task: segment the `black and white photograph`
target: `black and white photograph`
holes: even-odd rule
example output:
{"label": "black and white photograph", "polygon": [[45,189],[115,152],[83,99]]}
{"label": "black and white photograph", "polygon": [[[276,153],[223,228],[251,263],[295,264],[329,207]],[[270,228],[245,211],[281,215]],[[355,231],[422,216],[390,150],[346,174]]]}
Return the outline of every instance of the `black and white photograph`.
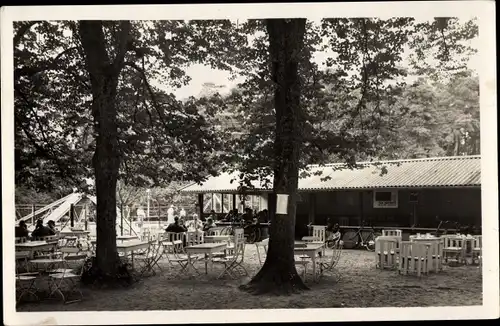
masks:
{"label": "black and white photograph", "polygon": [[2,122],[2,220],[3,228],[4,325],[82,325],[103,324],[397,320],[482,319],[499,318],[498,204],[495,3],[488,1],[293,3],[3,7],[1,12]]}

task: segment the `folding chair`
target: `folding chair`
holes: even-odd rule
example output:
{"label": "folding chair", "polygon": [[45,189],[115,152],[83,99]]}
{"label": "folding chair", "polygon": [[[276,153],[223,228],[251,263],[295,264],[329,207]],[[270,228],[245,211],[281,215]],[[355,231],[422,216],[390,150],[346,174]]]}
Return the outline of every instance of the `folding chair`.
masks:
{"label": "folding chair", "polygon": [[224,269],[222,273],[217,277],[219,279],[228,274],[231,278],[236,279],[236,273],[240,272],[244,275],[248,275],[247,269],[243,266],[245,246],[245,242],[240,240],[236,238],[234,250],[232,255],[228,255],[223,257],[217,257],[213,258],[213,263],[218,263],[224,265]]}
{"label": "folding chair", "polygon": [[[57,292],[61,295],[64,303],[67,304],[81,301],[83,299],[83,295],[78,286],[83,272],[86,255],[76,253],[73,255],[69,254],[64,257],[64,268],[52,271],[55,273],[49,274],[49,288],[50,292],[49,296],[51,296]],[[77,294],[80,299],[67,300],[73,294]]]}
{"label": "folding chair", "polygon": [[141,277],[147,272],[151,272],[152,275],[157,275],[154,269],[155,265],[161,271],[163,271],[161,267],[159,266],[158,262],[161,257],[162,253],[162,247],[161,243],[154,240],[150,240],[148,248],[144,255],[140,255],[135,258],[139,266],[139,273]]}
{"label": "folding chair", "polygon": [[26,295],[30,295],[34,297],[36,301],[39,301],[39,297],[37,295],[38,290],[35,283],[40,273],[19,273],[19,266],[16,260],[16,306],[21,302],[22,298]]}
{"label": "folding chair", "polygon": [[336,241],[331,249],[332,251],[332,255],[325,255],[318,257],[316,262],[318,265],[319,269],[317,269],[318,273],[318,279],[322,277],[324,273],[335,273],[335,281],[339,281],[340,277],[340,273],[337,273],[336,268],[341,256],[343,247],[343,241],[341,240]]}
{"label": "folding chair", "polygon": [[[167,241],[167,248],[171,242],[171,250],[165,249],[164,250],[168,262],[173,268],[180,267],[179,272],[175,275],[178,276],[187,271],[188,265],[188,258],[186,254],[185,254],[182,237],[184,236],[184,233],[173,233],[168,235],[170,241]],[[198,259],[198,256],[192,256],[191,259]],[[194,268],[197,273],[199,274],[198,269]],[[165,241],[164,244],[165,247]]]}
{"label": "folding chair", "polygon": [[259,242],[255,242],[258,259],[261,266],[263,265],[263,262],[260,255],[260,249],[258,248],[262,247],[264,249],[264,253],[267,254],[267,249],[269,242],[269,238],[267,238]]}

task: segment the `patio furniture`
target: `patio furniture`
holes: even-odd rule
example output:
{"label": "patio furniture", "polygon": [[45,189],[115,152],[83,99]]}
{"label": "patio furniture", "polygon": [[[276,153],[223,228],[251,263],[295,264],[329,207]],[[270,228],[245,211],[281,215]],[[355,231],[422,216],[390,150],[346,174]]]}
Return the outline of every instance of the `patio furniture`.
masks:
{"label": "patio furniture", "polygon": [[162,234],[161,233],[160,239],[161,245],[162,243],[163,249],[162,256],[169,253],[173,253],[177,245],[178,246],[183,247],[183,241],[185,236],[185,232],[178,233],[170,232],[166,232]]}
{"label": "patio furniture", "polygon": [[[168,262],[173,268],[180,267],[179,272],[175,275],[178,276],[187,271],[188,265],[189,264],[188,257],[185,253],[182,238],[185,233],[168,233],[167,237],[169,241],[164,241],[163,244],[164,248],[163,252],[166,257]],[[195,260],[199,257],[194,257]],[[193,257],[190,258],[193,259]]]}
{"label": "patio furniture", "polygon": [[222,273],[217,277],[219,279],[228,274],[231,278],[237,279],[236,272],[242,271],[241,275],[248,275],[248,271],[246,269],[243,265],[245,248],[245,241],[239,241],[235,243],[234,251],[229,255],[222,257],[217,257],[213,258],[212,263],[219,263],[224,265],[224,269]]}
{"label": "patio furniture", "polygon": [[450,257],[458,263],[462,263],[464,259],[463,251],[464,249],[464,239],[462,236],[452,235],[445,235],[441,236],[443,243],[443,259],[445,263],[449,263]]}
{"label": "patio furniture", "polygon": [[398,241],[396,238],[384,236],[376,237],[375,244],[376,268],[383,269],[395,269],[397,266]]}
{"label": "patio furniture", "polygon": [[[342,253],[343,245],[343,241],[338,239],[333,245],[331,249],[331,255],[328,254],[320,256],[317,261],[319,268],[317,279],[319,279],[326,273],[334,273],[336,277],[337,282],[340,278],[340,273],[337,273],[335,269],[340,259]],[[325,251],[328,253],[330,250]]]}
{"label": "patio furniture", "polygon": [[306,236],[302,237],[302,241],[324,243],[326,239],[326,226],[318,225],[313,225],[311,226],[312,230],[312,235],[310,236]]}
{"label": "patio furniture", "polygon": [[188,246],[200,244],[204,242],[204,235],[203,231],[196,230],[194,231],[188,231],[186,234],[186,245]]}
{"label": "patio furniture", "polygon": [[19,270],[20,268],[16,261],[16,302],[16,306],[21,302],[22,298],[26,295],[30,295],[34,297],[36,301],[39,301],[39,298],[37,294],[38,290],[36,286],[36,281],[38,278],[39,273],[23,273]]}
{"label": "patio furniture", "polygon": [[[199,244],[195,244],[190,246],[186,246],[184,249],[187,254],[188,262],[188,268],[193,267],[198,274],[198,272],[193,263],[202,259],[205,263],[205,271],[208,275],[208,263],[210,260],[211,269],[213,269],[213,261],[214,263],[213,255],[214,253],[223,251],[227,247],[227,243],[201,243]],[[193,254],[201,254],[205,256],[204,258],[192,260]]]}
{"label": "patio furniture", "polygon": [[382,230],[382,236],[387,236],[402,237],[402,230],[395,230],[389,229],[386,229]]}
{"label": "patio furniture", "polygon": [[267,238],[259,242],[255,242],[257,255],[258,256],[259,264],[262,266],[263,263],[260,254],[260,248],[263,248],[263,252],[267,255],[267,250],[269,242],[269,238]]}
{"label": "patio furniture", "polygon": [[427,275],[429,271],[429,266],[428,253],[425,243],[406,241],[402,241],[400,250],[398,268],[399,273],[405,275],[412,274],[416,274],[419,278],[422,274]]}
{"label": "patio furniture", "polygon": [[18,251],[29,251],[30,253],[30,259],[33,258],[35,252],[48,251],[52,250],[56,245],[55,243],[48,243],[45,241],[27,241],[27,242],[15,244],[15,250]]}
{"label": "patio furniture", "polygon": [[427,257],[429,266],[428,267],[429,272],[438,272],[442,270],[443,254],[443,242],[441,238],[428,234],[418,234],[410,237],[410,242],[425,244],[428,255]]}
{"label": "patio furniture", "polygon": [[474,236],[473,249],[472,247],[473,257],[473,263],[477,262],[481,268],[482,266],[482,236],[480,235],[476,235],[478,236]]}
{"label": "patio furniture", "polygon": [[27,242],[27,238],[25,237],[15,237],[15,242],[16,244],[20,243],[24,243]]}
{"label": "patio furniture", "polygon": [[131,255],[131,264],[133,269],[134,267],[134,253],[138,251],[142,251],[146,250],[149,246],[149,242],[133,241],[130,241],[122,243],[117,243],[117,249],[118,253],[123,253],[121,254],[127,255],[129,252]]}
{"label": "patio furniture", "polygon": [[229,242],[230,240],[230,236],[228,235],[205,235],[204,238],[204,242],[207,243],[225,242]]}
{"label": "patio furniture", "polygon": [[[54,273],[49,274],[50,283],[49,284],[49,288],[50,292],[49,297],[58,292],[62,298],[64,304],[67,304],[81,301],[83,299],[83,295],[79,288],[79,282],[84,269],[83,267],[86,257],[86,256],[79,254],[68,255],[63,259],[64,261],[63,268],[54,271]],[[77,299],[68,300],[71,295],[76,294],[80,297]],[[74,248],[68,248],[68,250],[74,250]]]}
{"label": "patio furniture", "polygon": [[[316,259],[318,255],[324,251],[324,243],[306,243],[306,246],[294,246],[294,255],[302,257],[306,256],[311,259],[312,264],[313,268],[313,281],[316,281]],[[309,260],[301,259],[295,263],[304,266],[308,264],[302,262],[306,262]]]}
{"label": "patio furniture", "polygon": [[133,240],[139,240],[139,237],[136,235],[121,235],[116,237],[117,241],[121,241],[121,242]]}
{"label": "patio furniture", "polygon": [[136,260],[139,265],[139,273],[141,277],[146,273],[150,272],[152,275],[156,275],[155,266],[161,271],[163,271],[158,262],[162,255],[162,244],[154,240],[149,241],[149,246],[144,255],[140,255],[136,257]]}

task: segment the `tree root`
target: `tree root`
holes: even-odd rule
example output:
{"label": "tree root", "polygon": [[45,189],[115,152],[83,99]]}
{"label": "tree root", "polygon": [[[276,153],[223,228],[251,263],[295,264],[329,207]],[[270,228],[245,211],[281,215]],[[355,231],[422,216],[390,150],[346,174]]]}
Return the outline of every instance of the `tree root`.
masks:
{"label": "tree root", "polygon": [[284,270],[280,268],[265,268],[263,267],[255,277],[248,283],[240,286],[239,289],[245,292],[255,295],[271,294],[276,296],[297,294],[310,289],[308,288],[294,269],[292,272]]}

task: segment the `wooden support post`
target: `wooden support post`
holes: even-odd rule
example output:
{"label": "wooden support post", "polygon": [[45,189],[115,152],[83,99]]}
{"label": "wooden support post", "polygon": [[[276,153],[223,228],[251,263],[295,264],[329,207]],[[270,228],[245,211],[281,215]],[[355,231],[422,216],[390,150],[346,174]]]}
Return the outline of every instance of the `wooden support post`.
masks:
{"label": "wooden support post", "polygon": [[69,216],[70,214],[70,226],[73,227],[74,227],[74,206],[72,203],[70,206]]}
{"label": "wooden support post", "polygon": [[32,204],[32,225],[36,224],[35,223],[35,213],[36,209],[35,208],[35,204]]}
{"label": "wooden support post", "polygon": [[221,212],[223,215],[224,211],[224,198],[225,194],[223,192],[221,195]]}
{"label": "wooden support post", "polygon": [[198,194],[198,210],[199,219],[202,220],[203,220],[203,211],[204,209],[203,194]]}
{"label": "wooden support post", "polygon": [[235,210],[236,208],[236,194],[233,193],[232,196],[232,209]]}
{"label": "wooden support post", "polygon": [[309,199],[309,209],[308,222],[312,224],[316,223],[315,222],[316,210],[316,194],[314,193],[310,193],[309,196],[308,201]]}
{"label": "wooden support post", "polygon": [[84,211],[84,230],[87,231],[88,229],[88,221],[87,217],[88,213],[88,204],[86,204],[83,209]]}
{"label": "wooden support post", "polygon": [[364,191],[360,191],[359,194],[359,203],[360,213],[359,211],[360,217],[360,224],[363,220],[364,222]]}

